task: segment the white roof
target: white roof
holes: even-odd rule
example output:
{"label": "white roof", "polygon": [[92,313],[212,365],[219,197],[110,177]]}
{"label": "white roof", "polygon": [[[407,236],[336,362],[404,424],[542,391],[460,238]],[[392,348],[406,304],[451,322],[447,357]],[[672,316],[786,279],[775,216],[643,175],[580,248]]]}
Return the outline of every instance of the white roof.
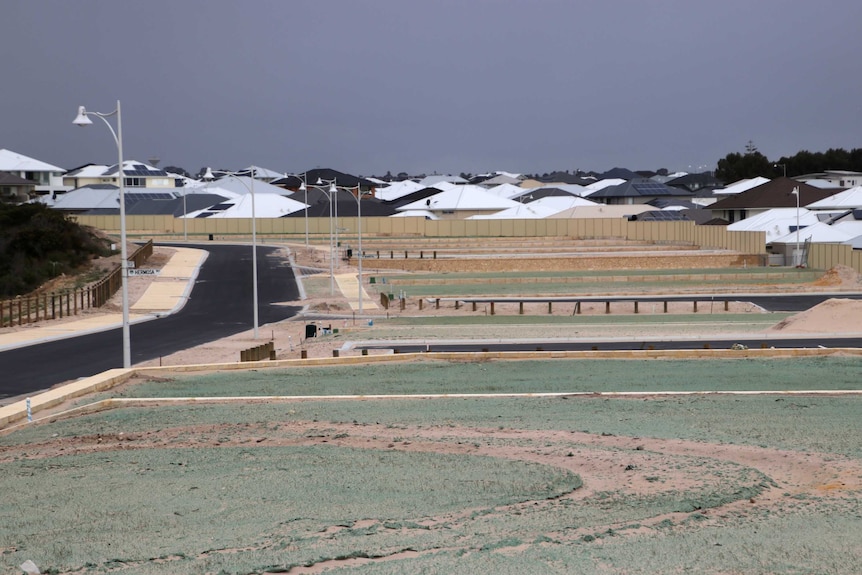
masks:
{"label": "white roof", "polygon": [[840,189],[844,187],[839,185],[838,183],[820,179],[812,179],[810,180],[804,180],[804,184],[805,183],[813,187],[821,189],[827,189],[836,188]]}
{"label": "white roof", "polygon": [[66,173],[65,169],[46,163],[41,161],[12,151],[7,149],[0,149],[0,171],[19,172],[24,172],[28,171],[37,172],[61,172]]}
{"label": "white roof", "polygon": [[519,205],[519,203],[505,198],[499,198],[480,186],[470,185],[458,185],[456,186],[447,186],[449,189],[424,199],[419,200],[398,208],[398,211],[417,209],[440,211],[441,210],[502,210]]}
{"label": "white roof", "polygon": [[486,189],[486,191],[498,197],[511,199],[512,198],[523,194],[530,191],[530,190],[519,187],[510,183],[503,183]]}
{"label": "white roof", "polygon": [[528,205],[542,209],[552,210],[552,213],[557,213],[577,207],[592,206],[600,205],[595,202],[578,196],[546,196],[528,203]]}
{"label": "white roof", "polygon": [[427,210],[407,210],[392,215],[389,217],[423,217],[427,219],[434,220],[439,220],[438,216],[432,212]]}
{"label": "white roof", "polygon": [[522,204],[491,214],[474,215],[464,219],[543,219],[557,212],[548,206],[541,206],[534,203]]}
{"label": "white roof", "polygon": [[798,241],[803,242],[810,239],[811,243],[840,243],[851,239],[855,236],[848,231],[843,230],[835,226],[831,226],[823,222],[818,223],[805,227],[800,227],[798,235],[795,230],[773,240],[772,243],[779,243],[790,244]]}
{"label": "white roof", "polygon": [[724,195],[735,194],[743,192],[771,181],[770,179],[763,177],[757,177],[753,178],[740,180],[722,188],[715,189],[713,192],[714,195]]}
{"label": "white roof", "polygon": [[626,180],[617,178],[610,178],[608,179],[600,180],[583,187],[580,193],[581,196],[586,197],[604,188],[621,184],[626,182]]}
{"label": "white roof", "polygon": [[[307,205],[279,194],[267,193],[258,194],[256,189],[253,198],[249,193],[219,204],[220,206],[229,205],[227,209],[214,210],[206,209],[191,212],[185,217],[192,218],[198,217],[205,213],[211,214],[205,217],[214,218],[252,218],[278,218],[303,209]],[[254,215],[252,211],[252,203],[254,203]]]}
{"label": "white roof", "polygon": [[845,210],[849,209],[862,208],[862,185],[842,191],[806,206],[809,209],[841,209]]}
{"label": "white roof", "polygon": [[564,219],[583,218],[622,218],[638,214],[649,211],[655,211],[654,207],[647,204],[615,205],[607,205],[594,203],[591,205],[581,205],[556,213],[549,217],[555,219],[566,218]]}
{"label": "white roof", "polygon": [[249,172],[250,174],[254,173],[253,174],[256,179],[280,179],[286,176],[283,172],[278,172],[257,166],[252,165],[240,171],[243,172]]}
{"label": "white roof", "polygon": [[455,183],[466,183],[465,179],[459,176],[445,175],[432,175],[426,177],[419,181],[422,187],[435,187],[442,182]]}
{"label": "white roof", "polygon": [[73,172],[75,178],[100,178],[108,170],[109,166],[97,164],[93,164],[91,165],[85,166]]}
{"label": "white roof", "polygon": [[397,199],[421,189],[423,189],[428,186],[423,186],[411,180],[406,180],[393,183],[387,187],[383,188],[377,188],[374,196],[383,201],[389,201]]}
{"label": "white roof", "polygon": [[[727,230],[732,231],[762,231],[766,233],[766,243],[770,243],[790,232],[790,226],[797,226],[797,208],[774,208],[728,225]],[[804,208],[799,208],[799,226],[811,226],[819,222],[816,214]]]}
{"label": "white roof", "polygon": [[241,195],[249,194],[253,190],[255,195],[268,194],[285,194],[286,190],[263,181],[245,176],[227,176],[207,184],[203,187],[208,189],[217,188]]}
{"label": "white roof", "polygon": [[521,180],[519,177],[506,174],[498,173],[498,174],[481,182],[480,181],[480,185],[487,186],[493,186],[503,184],[515,184],[520,182]]}
{"label": "white roof", "polygon": [[833,224],[831,226],[851,235],[851,237],[855,237],[862,236],[862,220],[844,220]]}

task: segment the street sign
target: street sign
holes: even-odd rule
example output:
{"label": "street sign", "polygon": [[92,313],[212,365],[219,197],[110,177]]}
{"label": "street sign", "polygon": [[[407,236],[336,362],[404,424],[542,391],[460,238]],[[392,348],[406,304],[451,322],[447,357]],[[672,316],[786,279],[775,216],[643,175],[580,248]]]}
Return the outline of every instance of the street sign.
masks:
{"label": "street sign", "polygon": [[157,269],[128,269],[127,272],[129,276],[156,276],[160,275],[161,270]]}

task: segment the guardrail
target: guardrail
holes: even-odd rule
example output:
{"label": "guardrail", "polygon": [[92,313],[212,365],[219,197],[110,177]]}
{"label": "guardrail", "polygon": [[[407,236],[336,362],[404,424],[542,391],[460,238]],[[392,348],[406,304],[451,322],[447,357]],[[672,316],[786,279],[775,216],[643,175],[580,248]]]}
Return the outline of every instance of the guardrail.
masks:
{"label": "guardrail", "polygon": [[[117,264],[106,276],[92,284],[59,292],[21,296],[12,299],[0,300],[0,327],[13,327],[48,320],[59,319],[77,314],[82,311],[103,306],[120,289],[122,282],[122,268]],[[153,252],[153,241],[151,240],[127,257],[136,268],[145,263]]]}

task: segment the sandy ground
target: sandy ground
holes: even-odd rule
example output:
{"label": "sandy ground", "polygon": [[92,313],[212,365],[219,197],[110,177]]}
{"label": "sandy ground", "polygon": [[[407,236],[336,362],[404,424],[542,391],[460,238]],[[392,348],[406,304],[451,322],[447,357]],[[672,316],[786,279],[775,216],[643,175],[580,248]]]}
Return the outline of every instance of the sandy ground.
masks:
{"label": "sandy ground", "polygon": [[[552,325],[537,323],[532,325],[419,328],[408,326],[382,327],[379,320],[388,317],[481,316],[489,313],[488,305],[480,306],[475,313],[469,305],[455,309],[453,302],[443,302],[438,309],[432,301],[424,301],[420,310],[418,298],[408,298],[404,311],[396,304],[386,310],[366,304],[362,317],[356,317],[339,291],[334,298],[329,295],[328,282],[324,281],[329,272],[325,249],[294,245],[282,248],[282,257],[293,258],[305,287],[306,299],[285,304],[303,306],[303,314],[289,321],[260,326],[257,341],[251,330],[140,364],[146,366],[238,362],[242,350],[273,341],[278,359],[300,358],[304,352],[307,357],[331,357],[334,350],[342,350],[346,342],[371,339],[402,339],[477,338],[481,339],[518,338],[601,338],[652,336],[696,336],[708,332],[752,333],[813,334],[862,333],[862,301],[837,298],[769,327],[764,327],[763,310],[744,302],[731,302],[726,312],[722,303],[700,302],[698,310],[702,314],[752,314],[754,328],[737,323],[725,325],[703,323],[642,325],[612,322],[599,325],[578,324]],[[862,278],[848,266],[831,269],[815,282],[795,286],[781,285],[780,290],[823,291],[862,290]],[[118,292],[104,308],[82,311],[78,315],[52,321],[67,322],[95,315],[121,312],[121,300]],[[135,276],[129,280],[129,303],[133,306],[155,279],[151,276]],[[157,246],[145,267],[158,268],[168,261],[175,249]],[[337,329],[339,333],[305,339],[305,325],[312,322]],[[519,316],[518,303],[494,305],[496,316]],[[525,304],[524,315],[548,316],[547,303]],[[584,304],[580,313],[585,316],[605,315],[605,304]],[[669,303],[668,314],[693,314],[692,303]],[[634,316],[633,305],[620,303],[612,305],[612,316]],[[641,304],[638,316],[664,314],[661,304]],[[572,316],[574,309],[573,304],[553,306],[554,316]],[[335,273],[356,273],[356,269],[340,261]],[[367,290],[366,302],[379,301],[379,294]],[[3,328],[3,331],[38,328],[39,323],[27,326]],[[366,283],[366,290],[374,288]]]}
{"label": "sandy ground", "polygon": [[[609,490],[633,496],[654,491],[657,487],[643,478],[662,476],[678,490],[700,481],[698,468],[680,468],[676,456],[695,456],[754,468],[775,480],[776,485],[757,496],[705,511],[703,525],[719,524],[728,512],[743,515],[761,510],[776,510],[792,502],[794,497],[845,497],[862,489],[862,463],[831,454],[786,451],[752,446],[715,444],[693,441],[598,435],[583,432],[469,428],[452,425],[438,427],[406,426],[390,429],[383,427],[328,423],[326,434],[320,434],[317,421],[280,422],[285,432],[283,437],[268,424],[218,425],[174,428],[115,436],[96,435],[57,439],[4,450],[0,461],[10,461],[19,457],[38,458],[122,449],[207,448],[236,445],[295,445],[299,436],[306,445],[329,444],[369,449],[481,455],[542,463],[572,470],[583,478],[584,487],[566,496],[575,499],[587,499]],[[385,317],[386,311],[376,310],[361,320],[331,318],[317,323],[340,328],[340,334],[304,341],[304,319],[261,327],[262,341],[254,341],[251,331],[161,358],[146,365],[175,365],[237,361],[241,350],[271,339],[275,342],[279,358],[299,357],[302,350],[310,357],[328,356],[347,339],[373,338],[378,326],[369,326],[367,319]],[[835,333],[839,331],[862,331],[862,302],[836,298],[768,328],[781,333]],[[850,269],[832,270],[809,289],[859,289],[859,277]],[[343,300],[312,293],[300,303],[311,312],[349,310]],[[471,315],[477,313],[449,305],[437,309],[430,305],[420,310],[415,302],[398,315]],[[323,268],[319,254],[302,250],[293,253],[299,267]],[[547,326],[517,326],[516,338],[547,336]],[[142,295],[151,279],[140,277],[129,283],[132,303]],[[170,248],[157,248],[149,266],[159,267],[171,256]],[[676,324],[670,328],[674,335],[703,333],[703,325],[681,326]],[[290,571],[294,573],[320,573],[333,566],[326,562]],[[733,304],[729,313],[761,313],[745,304]],[[583,533],[571,530],[554,534],[554,538],[577,540]],[[648,517],[642,523],[646,529],[674,516]],[[670,313],[691,313],[691,304],[672,304]],[[497,307],[499,315],[517,315],[517,305]],[[546,446],[575,442],[581,447],[571,450],[552,449]],[[604,314],[604,306],[585,307],[583,314]],[[622,335],[630,335],[635,327],[617,327]],[[452,515],[427,520],[451,523]],[[546,500],[524,503],[531,506],[550,505]],[[116,297],[107,309],[119,310],[119,301]],[[561,307],[555,314],[571,315],[572,310]],[[548,313],[544,303],[535,315]],[[638,469],[637,473],[624,473],[629,469]]]}

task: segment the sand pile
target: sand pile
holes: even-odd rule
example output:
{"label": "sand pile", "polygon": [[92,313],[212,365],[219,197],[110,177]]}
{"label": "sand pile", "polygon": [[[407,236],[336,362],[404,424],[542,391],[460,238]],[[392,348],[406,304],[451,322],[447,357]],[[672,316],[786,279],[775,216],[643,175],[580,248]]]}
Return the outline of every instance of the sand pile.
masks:
{"label": "sand pile", "polygon": [[847,299],[834,298],[825,301],[810,309],[790,317],[772,327],[769,331],[779,331],[797,333],[862,333],[862,301]]}
{"label": "sand pile", "polygon": [[851,267],[844,265],[837,265],[829,270],[820,278],[812,283],[816,286],[857,287],[862,286],[862,277]]}

